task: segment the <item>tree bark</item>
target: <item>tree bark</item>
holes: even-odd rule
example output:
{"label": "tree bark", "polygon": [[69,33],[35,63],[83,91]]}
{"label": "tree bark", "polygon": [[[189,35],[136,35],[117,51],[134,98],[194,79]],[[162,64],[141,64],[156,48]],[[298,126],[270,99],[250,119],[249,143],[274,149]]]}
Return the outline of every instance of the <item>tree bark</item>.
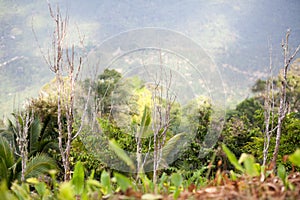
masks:
{"label": "tree bark", "polygon": [[[76,69],[75,66],[75,56],[74,47],[73,45],[70,52],[68,51],[68,47],[65,42],[67,31],[68,19],[67,17],[63,20],[60,13],[59,7],[57,7],[56,13],[53,12],[50,4],[48,3],[50,14],[55,23],[56,27],[53,35],[52,46],[53,55],[52,62],[49,55],[47,62],[50,69],[54,72],[56,77],[57,95],[57,111],[58,115],[57,119],[58,129],[58,135],[59,149],[62,159],[64,170],[64,180],[68,182],[71,178],[70,167],[70,158],[71,144],[73,139],[77,137],[82,128],[82,123],[77,133],[73,136],[74,112],[75,90],[75,84],[77,80],[79,74],[81,70],[82,62],[81,56],[79,59],[79,63]],[[66,77],[69,81],[65,81],[63,74],[66,69]],[[66,125],[63,121],[63,114],[66,118]],[[88,106],[85,106],[85,113]],[[83,42],[81,39],[81,45]],[[66,129],[63,127],[66,126]]]}
{"label": "tree bark", "polygon": [[284,58],[283,77],[283,79],[281,82],[280,101],[280,104],[278,110],[278,120],[276,136],[276,141],[272,159],[271,164],[271,168],[274,169],[276,168],[276,164],[278,156],[282,131],[282,125],[287,113],[288,106],[286,90],[287,88],[287,73],[289,69],[289,66],[291,62],[294,58],[300,49],[300,45],[299,45],[291,56],[290,57],[289,50],[289,46],[288,41],[289,43],[290,30],[288,30],[286,34],[286,37],[284,41],[282,41],[282,45]]}

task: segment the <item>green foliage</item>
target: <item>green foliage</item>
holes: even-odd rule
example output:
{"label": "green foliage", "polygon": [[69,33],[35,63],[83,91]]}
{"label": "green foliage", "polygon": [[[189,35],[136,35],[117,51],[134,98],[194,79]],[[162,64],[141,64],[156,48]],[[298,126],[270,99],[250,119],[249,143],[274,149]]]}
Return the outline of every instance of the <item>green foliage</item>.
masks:
{"label": "green foliage", "polygon": [[135,170],[135,166],[132,160],[131,159],[126,153],[119,145],[115,140],[110,140],[109,142],[109,146],[114,153],[118,156],[120,160],[124,161],[133,171]]}
{"label": "green foliage", "polygon": [[84,190],[84,168],[81,162],[77,162],[75,166],[74,173],[71,181],[74,187],[75,193],[77,195],[82,195],[82,194]]}
{"label": "green foliage", "polygon": [[277,170],[278,177],[283,181],[285,182],[287,178],[287,173],[285,167],[281,164],[279,164]]}
{"label": "green foliage", "polygon": [[[35,117],[28,130],[28,137],[27,135],[28,145],[27,149],[28,153],[28,160],[26,164],[25,178],[33,177],[37,177],[51,169],[56,169],[57,165],[54,159],[46,155],[53,146],[54,142],[46,138],[45,132],[42,132],[40,121]],[[25,125],[22,119],[21,114],[13,114],[13,120],[8,120],[8,127],[1,132],[0,137],[0,165],[1,171],[0,180],[6,180],[9,186],[12,182],[12,181],[17,179],[20,180],[21,176],[21,159],[18,153],[19,151],[17,143],[17,135],[18,129],[16,124],[19,123],[21,127]]]}
{"label": "green foliage", "polygon": [[167,141],[162,150],[162,158],[166,163],[170,163],[172,160],[169,159],[172,158],[179,154],[183,150],[182,147],[183,146],[185,145],[188,140],[187,139],[187,134],[185,133],[180,133],[178,134],[177,134],[172,137]]}
{"label": "green foliage", "polygon": [[60,184],[59,189],[58,196],[57,196],[59,200],[74,200],[75,192],[73,188],[73,184],[72,186],[71,182],[62,182],[64,183]]}
{"label": "green foliage", "polygon": [[143,113],[139,127],[137,131],[138,136],[135,137],[141,137],[145,138],[145,137],[149,136],[149,133],[150,135],[152,131],[148,129],[150,128],[149,127],[151,122],[151,114],[150,110],[148,106],[145,106],[144,109]]}
{"label": "green foliage", "polygon": [[[236,157],[232,152],[231,152],[229,148],[226,147],[226,145],[222,144],[222,148],[225,153],[227,156],[231,164],[238,170],[242,173],[246,173],[245,174],[250,176],[251,177],[260,175],[260,165],[256,163],[254,158],[252,155],[243,153],[239,159],[238,161]],[[244,164],[244,166],[241,165]]]}
{"label": "green foliage", "polygon": [[229,119],[233,117],[244,117],[248,119],[250,124],[254,125],[254,124],[258,123],[257,114],[256,112],[259,110],[262,110],[262,105],[259,101],[254,98],[249,98],[242,101],[242,102],[238,104],[234,110],[229,111],[228,115],[227,113],[227,118]]}
{"label": "green foliage", "polygon": [[253,93],[255,93],[264,92],[266,88],[266,81],[264,80],[258,79],[252,87],[252,89],[251,87]]}
{"label": "green foliage", "polygon": [[14,193],[14,194],[18,199],[27,200],[25,199],[30,199],[30,194],[29,185],[24,183],[18,184],[15,180],[15,183],[14,181],[11,188]]}
{"label": "green foliage", "polygon": [[290,181],[289,183],[288,176],[288,172],[287,172],[285,167],[284,165],[280,163],[277,168],[277,175],[281,180],[283,183],[286,189],[289,189],[294,190],[295,188],[295,187]]}
{"label": "green foliage", "polygon": [[[0,148],[1,152],[0,153],[0,157],[2,162],[0,166],[1,168],[1,181],[5,181],[5,179],[8,186],[13,180],[18,179],[20,180],[21,175],[20,160],[21,159],[17,160],[13,157],[10,157],[14,154],[13,153],[8,143],[4,138],[0,138],[0,142],[1,144]],[[37,177],[47,172],[51,169],[55,169],[56,167],[56,162],[52,159],[46,155],[42,154],[37,154],[39,155],[31,156],[27,163],[27,165],[25,173],[25,178],[33,177]]]}
{"label": "green foliage", "polygon": [[289,156],[289,159],[292,164],[296,166],[300,167],[300,149],[298,148],[293,154]]}
{"label": "green foliage", "polygon": [[300,109],[300,75],[299,70],[300,58],[296,59],[290,67],[290,70],[288,71],[287,78],[288,79],[287,82],[288,85],[287,90],[287,101],[289,102],[291,109],[292,112],[299,113]]}
{"label": "green foliage", "polygon": [[[34,187],[37,192],[37,193],[41,198],[41,199],[45,200],[43,199],[49,199],[49,197],[51,193],[51,192],[46,183],[42,182],[37,182],[34,186]],[[27,181],[28,183],[28,178]]]}
{"label": "green foliage", "polygon": [[[183,185],[186,187],[190,186],[191,185],[195,185],[196,188],[203,186],[204,186],[208,183],[209,170],[208,169],[211,167],[205,166],[200,169],[186,172],[180,172],[180,171],[177,173],[181,173],[185,180]],[[207,169],[208,171],[208,172],[204,173]],[[212,165],[211,168],[213,167]]]}
{"label": "green foliage", "polygon": [[225,153],[227,156],[231,164],[238,170],[242,172],[244,171],[243,167],[241,165],[238,161],[234,153],[231,152],[229,148],[226,148],[228,147],[224,144],[222,144],[222,148]]}
{"label": "green foliage", "polygon": [[143,173],[139,175],[143,185],[142,184],[142,188],[141,188],[143,193],[145,193],[154,192],[155,188],[154,184],[151,179],[148,178],[146,174]]}
{"label": "green foliage", "polygon": [[[291,169],[291,163],[289,162],[283,163],[283,159],[285,155],[289,155],[290,153],[295,151],[298,148],[300,148],[299,139],[300,141],[300,135],[299,137],[300,129],[300,120],[297,115],[296,113],[291,113],[289,114],[288,114],[283,122],[282,132],[280,144],[279,149],[279,153],[277,162],[282,164],[290,169]],[[260,162],[262,161],[263,157],[262,153],[264,144],[264,139],[263,132],[261,131],[253,135],[252,140],[248,141],[247,144],[242,147],[244,151],[251,154],[257,158]],[[272,158],[272,150],[274,149],[276,136],[275,132],[274,132],[272,137],[271,137],[269,150],[268,155],[268,159]],[[276,122],[275,124],[272,126],[276,126]]]}
{"label": "green foliage", "polygon": [[14,195],[11,190],[8,189],[5,181],[1,181],[0,184],[0,195],[1,199],[6,200],[13,200],[17,199]]}
{"label": "green foliage", "polygon": [[118,173],[114,173],[114,177],[116,181],[118,187],[120,187],[120,188],[124,193],[128,188],[132,188],[133,186],[132,181],[130,179],[123,175]]}
{"label": "green foliage", "polygon": [[180,193],[180,186],[182,185],[183,179],[181,175],[177,173],[173,173],[171,176],[171,183],[175,186],[175,190],[173,195],[174,199],[177,199],[179,197]]}
{"label": "green foliage", "polygon": [[0,138],[0,181],[7,180],[5,181],[10,181],[10,178],[11,174],[10,170],[13,166],[15,164],[13,151],[11,149],[8,142],[5,138],[1,137]]}
{"label": "green foliage", "polygon": [[[158,184],[157,191],[160,195],[154,195],[154,186],[152,181],[144,174],[141,177],[143,185],[139,184],[131,178],[119,173],[115,172],[112,178],[106,171],[102,172],[100,182],[94,179],[93,178],[93,172],[87,180],[84,176],[84,167],[81,162],[76,163],[74,173],[71,181],[58,183],[57,184],[54,170],[49,172],[52,178],[52,183],[44,182],[36,178],[28,178],[25,183],[13,182],[12,186],[9,190],[6,186],[5,182],[2,181],[0,185],[0,191],[1,199],[7,200],[14,199],[65,199],[73,200],[76,199],[93,199],[114,198],[116,194],[127,194],[128,191],[146,193],[140,198],[161,199],[165,195],[171,195],[174,199],[178,199],[181,192],[188,189],[192,184],[196,183],[195,178],[200,178],[204,170],[204,169],[196,172],[188,178],[183,176],[180,172],[173,173],[168,176],[165,172],[162,174],[157,183]],[[245,175],[251,177],[260,175],[262,169],[255,161],[253,156],[248,154],[243,154],[238,161],[235,156],[225,145],[221,145],[224,151],[233,165],[240,171],[240,175],[237,174],[231,171],[231,176],[233,180],[236,180],[237,176]],[[286,188],[293,190],[294,186],[287,180],[288,173],[283,165],[278,165],[278,176],[283,182]],[[300,154],[300,150],[298,150],[290,156],[291,161],[297,163]],[[125,198],[131,198],[130,196]]]}
{"label": "green foliage", "polygon": [[114,90],[115,90],[116,86],[116,85],[121,78],[121,74],[115,70],[105,69],[103,73],[98,76],[98,80],[93,84],[93,88],[95,91],[95,97],[96,103],[100,103],[98,112],[99,111],[104,114],[106,114],[110,112],[111,108],[111,95]]}
{"label": "green foliage", "polygon": [[[229,112],[227,119],[227,122],[222,132],[222,140],[233,152],[236,156],[241,156],[242,152],[250,153],[261,163],[263,159],[264,135],[265,128],[264,121],[264,111],[262,106],[266,93],[266,81],[262,80],[258,80],[252,89],[256,94],[255,98],[246,99],[237,106],[235,110]],[[297,100],[300,93],[298,92],[300,85],[298,80],[300,76],[296,69],[300,65],[293,64],[288,74],[288,84],[289,84],[287,97],[289,102],[290,110],[296,112],[289,113],[283,122],[281,138],[277,162],[281,163],[284,156],[290,154],[290,152],[294,152],[297,147],[299,147],[299,137],[300,125],[299,117],[297,113],[298,105],[299,101]],[[278,95],[278,85],[282,79],[281,75],[280,75],[272,81],[274,91],[275,107],[275,112],[274,116],[271,116],[274,121],[269,123],[272,130],[275,126],[276,128],[277,118],[276,111],[279,103],[276,99]],[[271,138],[269,147],[268,158],[271,159],[273,155],[272,154],[275,144],[276,129],[275,129]],[[283,163],[286,167],[291,167],[289,162],[287,163]],[[296,63],[299,63],[299,59]]]}
{"label": "green foliage", "polygon": [[[40,154],[30,158],[27,164],[25,175],[25,178],[35,177],[39,177],[40,175],[45,174],[51,169],[56,169],[57,167],[55,160],[44,154]],[[17,175],[20,176],[20,175],[21,174]]]}
{"label": "green foliage", "polygon": [[[50,137],[49,136],[47,132],[45,132],[45,129],[37,116],[34,116],[34,120],[33,121],[29,127],[27,139],[28,141],[28,147],[27,149],[29,156],[33,156],[38,154],[41,153],[45,153],[49,155],[49,150],[52,149],[57,149],[57,145],[56,138]],[[20,114],[12,113],[13,118],[12,120],[8,120],[8,125],[5,130],[4,128],[1,132],[0,135],[6,138],[13,147],[14,148],[18,151],[18,146],[16,141],[18,132],[18,128],[16,124],[19,123],[22,128],[24,123],[21,117],[22,114]]]}
{"label": "green foliage", "polygon": [[101,186],[102,190],[101,190],[104,195],[111,194],[112,192],[112,185],[111,180],[109,174],[105,171],[103,171],[101,175]]}
{"label": "green foliage", "polygon": [[171,176],[171,183],[176,187],[180,187],[183,181],[183,180],[182,176],[178,173],[173,173]]}
{"label": "green foliage", "polygon": [[[41,134],[43,139],[47,139],[52,140],[57,139],[58,135],[57,128],[58,130],[57,119],[57,99],[55,98],[45,97],[41,95],[37,98],[32,98],[29,104],[26,108],[26,110],[31,112],[32,111],[41,124]],[[62,121],[65,125],[66,119],[64,113],[65,113],[64,106],[62,109]]]}
{"label": "green foliage", "polygon": [[80,137],[78,137],[72,141],[72,146],[70,154],[71,167],[73,168],[75,166],[76,162],[79,162],[80,161],[84,167],[87,175],[90,175],[91,172],[94,171],[94,176],[98,178],[100,177],[102,171],[105,167],[105,164],[100,161],[93,153],[93,152],[88,151],[81,139],[81,135],[78,136]]}
{"label": "green foliage", "polygon": [[101,136],[103,141],[107,141],[113,139],[115,139],[123,150],[131,152],[134,152],[136,147],[135,146],[136,142],[135,141],[134,135],[130,134],[126,134],[121,128],[117,126],[114,122],[104,118],[98,118],[98,122],[103,133]]}
{"label": "green foliage", "polygon": [[256,163],[254,158],[253,155],[243,153],[240,158],[239,161],[239,163],[243,163],[244,165],[244,170],[245,174],[251,176],[251,177],[255,176],[259,176],[260,174],[260,165],[257,163]]}
{"label": "green foliage", "polygon": [[256,135],[259,130],[258,128],[253,129],[251,124],[247,117],[243,115],[244,116],[238,117],[233,117],[226,123],[224,128],[222,132],[222,137],[223,143],[227,145],[233,152],[238,157],[242,154],[244,146],[251,141],[252,141],[252,137]]}
{"label": "green foliage", "polygon": [[[208,164],[211,153],[208,153],[206,157],[200,158],[199,156],[203,150],[204,145],[203,142],[204,139],[209,130],[210,120],[212,109],[208,99],[204,97],[199,97],[198,99],[192,100],[184,107],[179,111],[175,114],[180,114],[181,126],[181,132],[185,133],[181,139],[182,144],[179,143],[176,148],[181,149],[178,159],[171,165],[179,169],[187,171],[200,169]],[[179,116],[177,116],[178,121]]]}

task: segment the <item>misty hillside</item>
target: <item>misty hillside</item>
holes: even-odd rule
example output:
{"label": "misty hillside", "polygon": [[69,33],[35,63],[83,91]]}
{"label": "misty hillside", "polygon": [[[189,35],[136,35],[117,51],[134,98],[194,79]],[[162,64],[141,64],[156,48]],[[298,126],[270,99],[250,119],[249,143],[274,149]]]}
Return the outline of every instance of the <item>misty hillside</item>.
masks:
{"label": "misty hillside", "polygon": [[[292,29],[290,41],[291,48],[300,43],[300,2],[296,0],[283,1],[279,0],[217,0],[207,1],[203,0],[177,1],[170,0],[166,1],[159,0],[151,1],[130,0],[120,1],[113,0],[93,1],[65,0],[63,1],[49,1],[52,3],[59,2],[62,12],[68,14],[70,19],[70,41],[78,45],[78,27],[81,34],[85,36],[86,53],[88,57],[92,51],[110,38],[128,30],[141,29],[148,27],[155,27],[177,32],[199,45],[206,54],[218,68],[227,94],[227,101],[231,104],[235,103],[251,94],[249,89],[257,79],[266,77],[269,63],[269,47],[272,46],[274,67],[278,70],[281,65],[282,56],[281,51],[281,40],[288,28]],[[3,114],[12,111],[13,105],[17,106],[24,99],[37,94],[40,88],[54,76],[44,62],[41,50],[46,54],[51,47],[51,34],[53,30],[53,24],[46,1],[34,0],[1,0],[0,5],[0,31],[0,113]],[[125,51],[123,47],[118,49],[116,45],[114,52]],[[140,39],[145,39],[146,35],[139,35]],[[185,46],[178,42],[177,47]],[[173,48],[170,42],[169,49]]]}

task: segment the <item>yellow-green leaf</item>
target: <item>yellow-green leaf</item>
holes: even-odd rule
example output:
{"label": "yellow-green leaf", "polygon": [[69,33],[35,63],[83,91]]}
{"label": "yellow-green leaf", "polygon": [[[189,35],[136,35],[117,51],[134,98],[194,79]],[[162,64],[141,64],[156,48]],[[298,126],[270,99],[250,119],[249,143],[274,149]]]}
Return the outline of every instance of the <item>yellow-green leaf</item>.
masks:
{"label": "yellow-green leaf", "polygon": [[292,163],[293,164],[299,167],[300,167],[300,149],[298,148],[294,153],[289,156],[289,159]]}
{"label": "yellow-green leaf", "polygon": [[119,145],[114,139],[113,139],[109,141],[109,146],[113,152],[115,152],[116,155],[123,161],[133,170],[135,170],[135,166],[133,162],[130,158],[126,153]]}

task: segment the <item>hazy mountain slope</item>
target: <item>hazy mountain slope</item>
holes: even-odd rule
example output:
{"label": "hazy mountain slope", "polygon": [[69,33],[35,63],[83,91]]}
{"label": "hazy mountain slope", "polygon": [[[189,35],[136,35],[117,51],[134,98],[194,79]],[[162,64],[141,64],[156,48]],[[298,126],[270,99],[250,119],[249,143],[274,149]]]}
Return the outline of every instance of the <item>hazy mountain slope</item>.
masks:
{"label": "hazy mountain slope", "polygon": [[[192,0],[187,1],[173,0],[160,0],[152,1],[130,0],[119,1],[104,0],[84,1],[75,0],[71,1],[59,1],[63,12],[67,7],[70,20],[70,29],[71,41],[76,41],[77,37],[75,22],[85,36],[85,41],[88,49],[98,45],[107,38],[127,30],[145,27],[162,27],[183,33],[198,43],[217,64],[221,72],[228,94],[228,98],[231,102],[245,97],[250,93],[246,90],[258,78],[264,77],[268,60],[268,39],[273,46],[274,59],[276,66],[280,66],[281,56],[280,42],[288,27],[292,29],[291,46],[295,46],[300,40],[300,2],[296,0],[283,1],[279,0],[214,0],[210,1]],[[0,78],[1,82],[0,91],[0,113],[12,111],[13,98],[17,102],[37,93],[37,89],[53,77],[43,60],[32,32],[32,25],[36,33],[40,45],[45,50],[51,47],[51,41],[52,23],[46,2],[38,0],[1,0],[0,5],[0,37]]]}

